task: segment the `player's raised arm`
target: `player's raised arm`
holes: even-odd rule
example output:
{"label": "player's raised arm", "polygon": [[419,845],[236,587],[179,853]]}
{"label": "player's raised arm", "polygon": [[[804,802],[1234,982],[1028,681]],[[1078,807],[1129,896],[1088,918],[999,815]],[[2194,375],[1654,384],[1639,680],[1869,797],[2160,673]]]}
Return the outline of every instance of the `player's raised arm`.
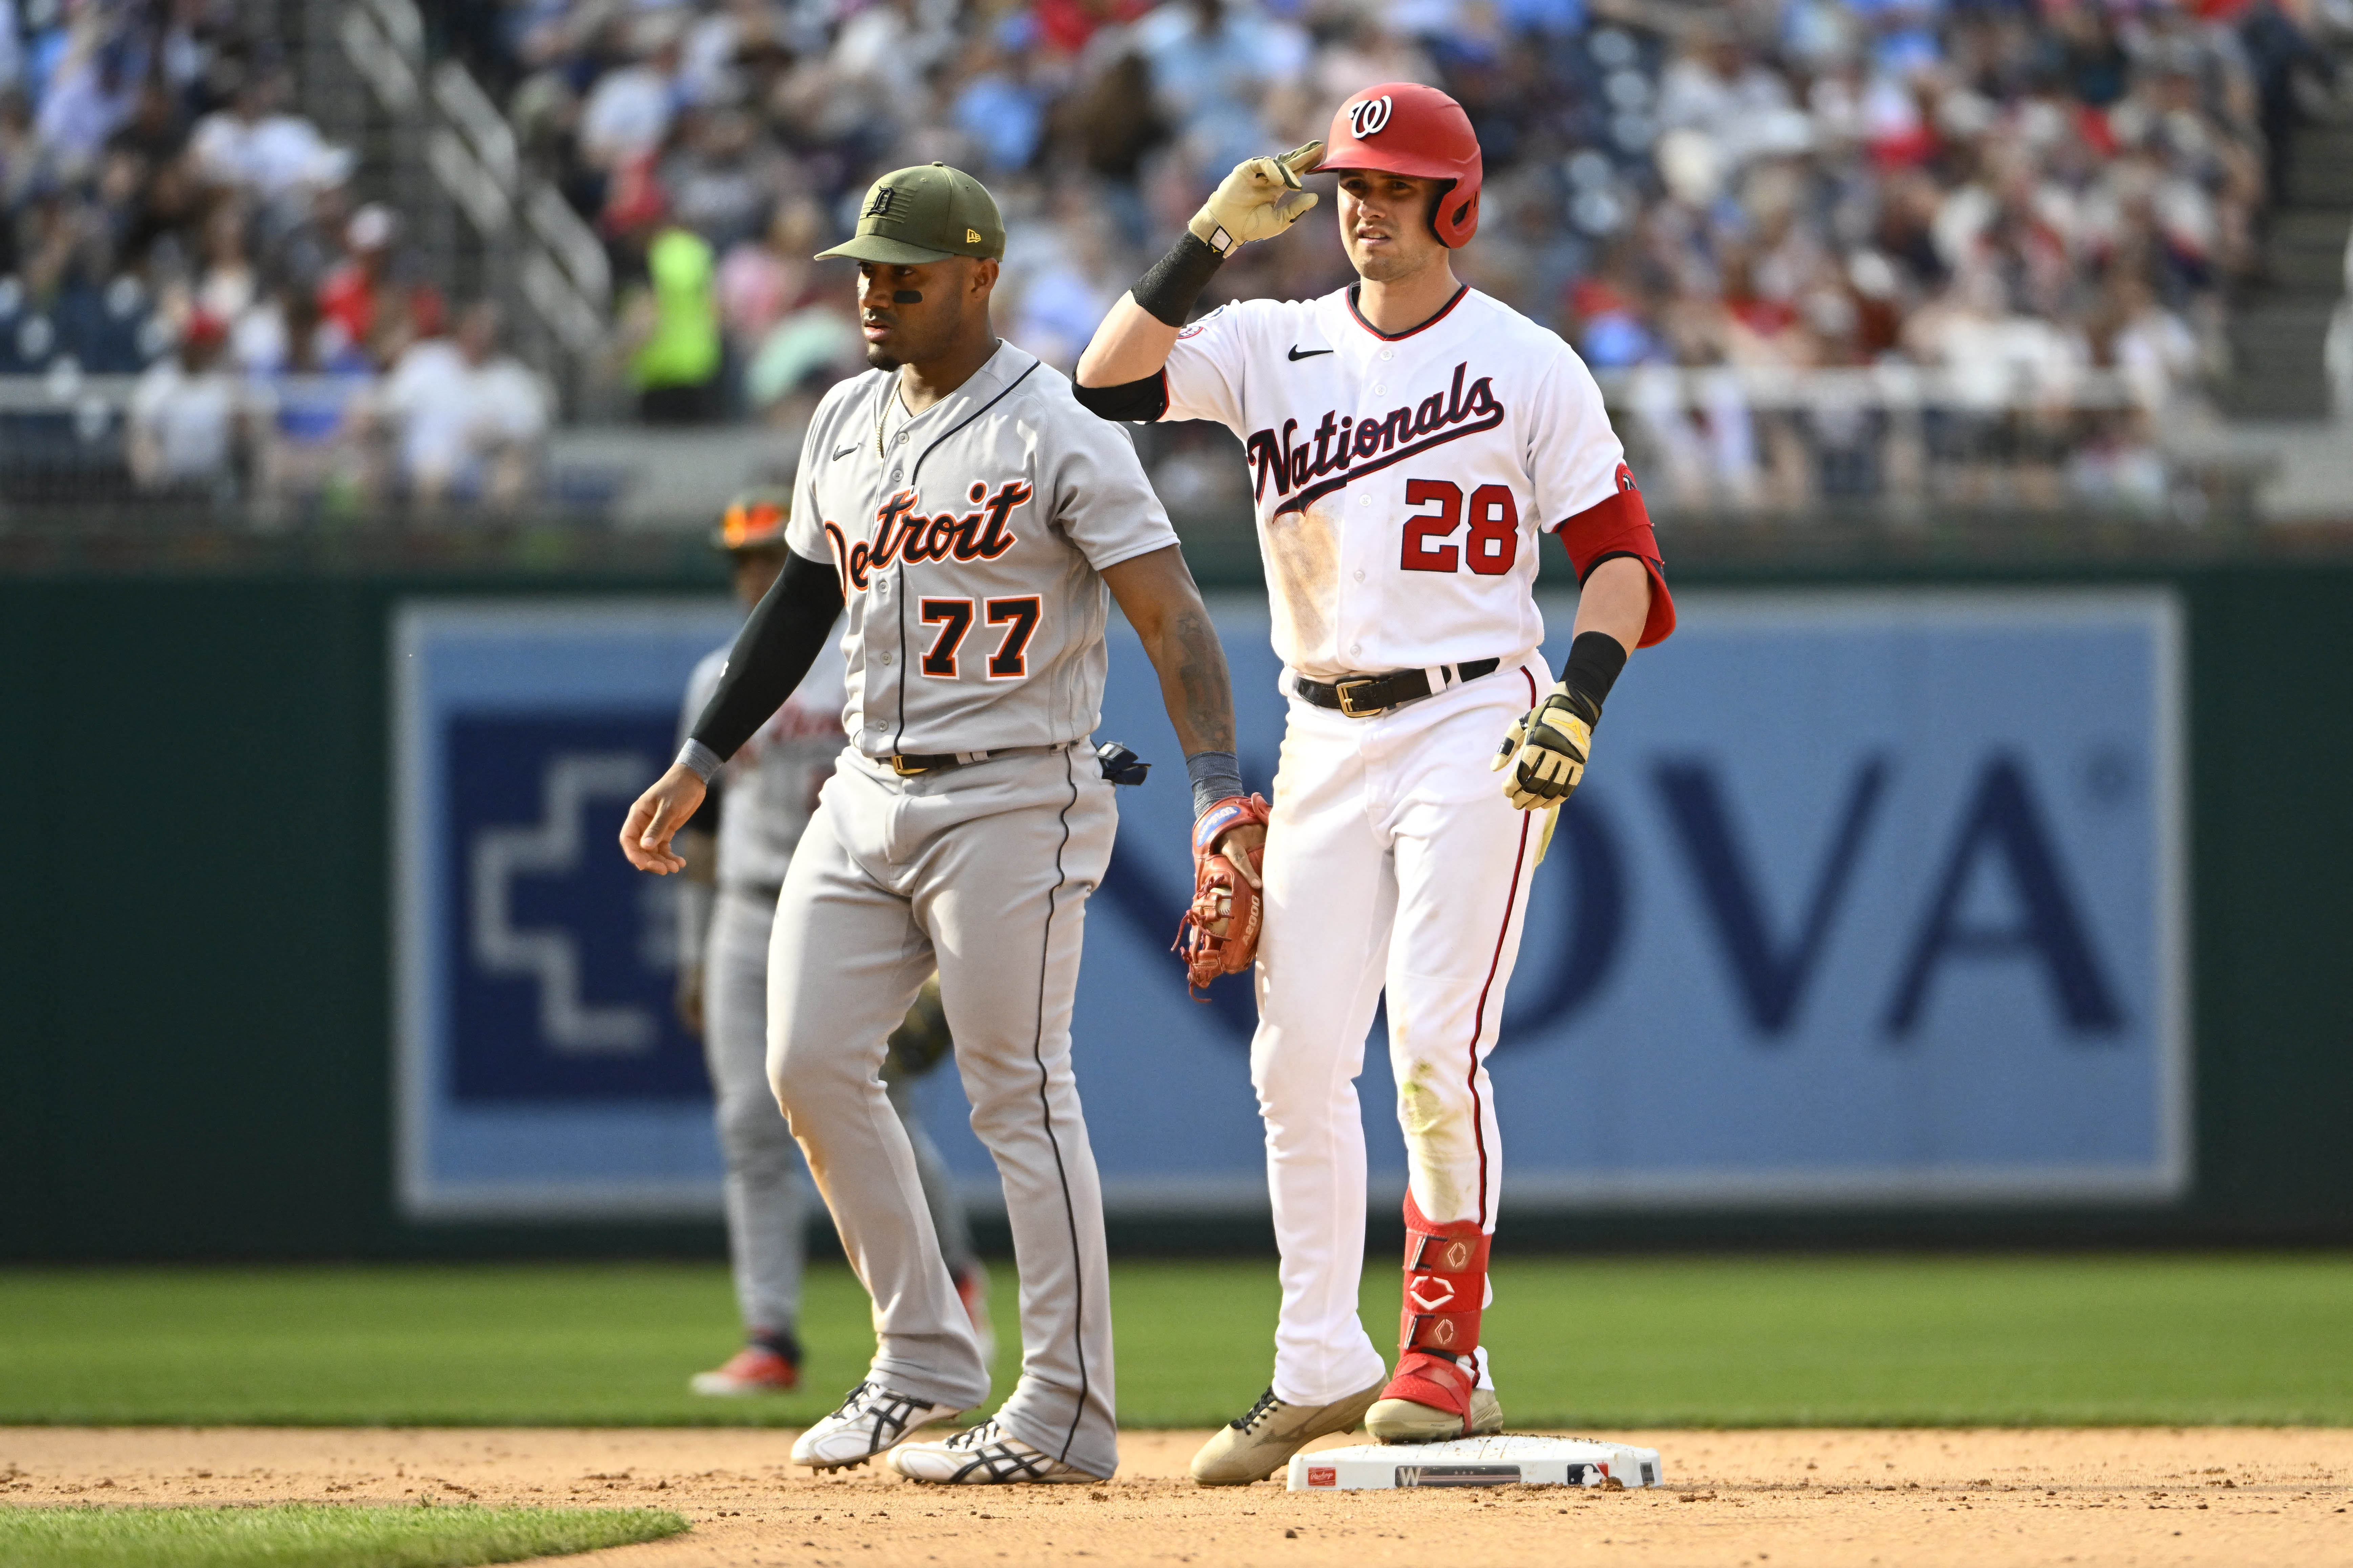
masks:
{"label": "player's raised arm", "polygon": [[1106,419],[1157,418],[1166,401],[1155,384],[1180,330],[1217,269],[1240,244],[1281,235],[1318,203],[1317,195],[1303,189],[1299,175],[1315,167],[1324,146],[1319,140],[1282,154],[1248,159],[1229,173],[1187,225],[1187,231],[1110,310],[1080,360],[1075,379],[1079,402]]}
{"label": "player's raised arm", "polygon": [[701,805],[710,777],[792,693],[817,658],[844,605],[841,584],[833,566],[793,553],[740,633],[721,681],[676,762],[632,805],[619,837],[624,854],[637,868],[663,876],[684,868],[687,862],[671,849],[671,837]]}

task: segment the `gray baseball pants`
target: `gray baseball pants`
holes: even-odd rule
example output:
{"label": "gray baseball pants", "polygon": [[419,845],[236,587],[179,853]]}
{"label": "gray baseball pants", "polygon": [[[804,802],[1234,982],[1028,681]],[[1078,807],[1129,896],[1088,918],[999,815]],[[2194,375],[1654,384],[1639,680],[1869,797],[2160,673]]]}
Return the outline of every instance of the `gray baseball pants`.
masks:
{"label": "gray baseball pants", "polygon": [[1113,790],[1090,751],[1075,746],[1014,754],[910,778],[846,750],[794,857],[779,904],[769,971],[769,1076],[872,1305],[879,1342],[871,1377],[902,1394],[967,1409],[987,1400],[990,1380],[940,1255],[908,1138],[878,1079],[887,1039],[934,965],[976,1131],[1001,1175],[1019,1277],[1023,1373],[996,1417],[1016,1437],[1090,1474],[1108,1478],[1117,1468],[1112,1333],[1100,1187],[1071,1068],[1070,1028],[1086,900],[1107,868],[1117,822]]}
{"label": "gray baseball pants", "polygon": [[[798,1154],[766,1075],[767,969],[777,900],[730,886],[719,892],[712,919],[704,967],[705,1059],[715,1097],[714,1116],[724,1164],[723,1200],[733,1282],[746,1331],[797,1331],[808,1210]],[[928,1208],[950,1268],[964,1268],[976,1260],[970,1232],[944,1160],[918,1120],[913,1100],[916,1078],[893,1074],[888,1085],[892,1101],[908,1132]]]}

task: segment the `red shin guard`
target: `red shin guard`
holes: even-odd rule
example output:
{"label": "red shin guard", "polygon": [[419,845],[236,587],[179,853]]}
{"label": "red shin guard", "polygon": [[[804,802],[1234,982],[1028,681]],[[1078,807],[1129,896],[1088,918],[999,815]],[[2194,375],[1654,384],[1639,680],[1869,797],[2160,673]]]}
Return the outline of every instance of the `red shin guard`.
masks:
{"label": "red shin guard", "polygon": [[1467,1436],[1471,1424],[1470,1405],[1476,1376],[1454,1358],[1472,1358],[1478,1343],[1491,1241],[1476,1219],[1444,1225],[1432,1224],[1422,1215],[1409,1192],[1403,1205],[1407,1231],[1398,1364],[1382,1397],[1405,1400],[1461,1415]]}

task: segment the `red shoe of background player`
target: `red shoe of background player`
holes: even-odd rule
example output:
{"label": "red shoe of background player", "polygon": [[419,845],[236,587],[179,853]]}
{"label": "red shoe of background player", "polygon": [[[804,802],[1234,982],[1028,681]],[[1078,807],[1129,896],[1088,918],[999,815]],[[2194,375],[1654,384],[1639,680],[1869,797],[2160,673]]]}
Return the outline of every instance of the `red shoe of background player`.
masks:
{"label": "red shoe of background player", "polygon": [[977,1339],[985,1366],[994,1366],[997,1347],[987,1300],[988,1283],[985,1267],[975,1261],[963,1271],[951,1274],[955,1289]]}
{"label": "red shoe of background player", "polygon": [[744,1348],[720,1368],[695,1374],[691,1381],[691,1391],[697,1394],[726,1396],[788,1392],[797,1386],[797,1365],[773,1349],[754,1343]]}

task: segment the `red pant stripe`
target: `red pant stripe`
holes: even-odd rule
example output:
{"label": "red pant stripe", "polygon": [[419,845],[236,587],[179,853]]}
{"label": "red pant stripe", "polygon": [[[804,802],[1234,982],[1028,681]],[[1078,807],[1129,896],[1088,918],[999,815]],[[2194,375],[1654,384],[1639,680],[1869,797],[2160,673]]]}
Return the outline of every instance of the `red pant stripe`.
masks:
{"label": "red pant stripe", "polygon": [[[1472,1094],[1474,1138],[1479,1158],[1479,1200],[1475,1218],[1483,1228],[1486,1219],[1488,1182],[1487,1157],[1483,1136],[1483,1108],[1476,1081],[1480,1064],[1478,1042],[1482,1034],[1485,1011],[1516,903],[1517,893],[1526,859],[1527,838],[1532,813],[1521,813],[1519,845],[1509,894],[1492,953],[1489,971],[1482,985],[1468,1050],[1467,1081]],[[1535,708],[1538,700],[1535,679],[1523,666],[1520,671],[1528,687],[1530,709]]]}

